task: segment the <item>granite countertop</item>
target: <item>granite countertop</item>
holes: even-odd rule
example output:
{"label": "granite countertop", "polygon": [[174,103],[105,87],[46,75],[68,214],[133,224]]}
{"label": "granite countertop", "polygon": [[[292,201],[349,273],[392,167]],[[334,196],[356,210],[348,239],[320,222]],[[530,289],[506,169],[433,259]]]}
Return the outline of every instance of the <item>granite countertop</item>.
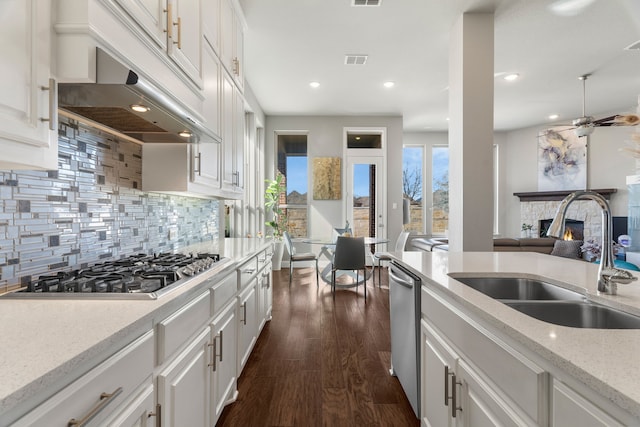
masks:
{"label": "granite countertop", "polygon": [[155,300],[47,299],[0,299],[0,387],[0,415],[19,406],[29,404],[30,399],[42,400],[80,376],[133,340],[147,331],[190,299],[210,286],[205,281],[217,275],[225,274],[271,244],[271,240],[263,239],[237,238],[189,246],[176,251],[181,253],[198,252],[218,253],[229,260],[218,268],[195,276],[175,290]]}
{"label": "granite countertop", "polygon": [[512,276],[543,278],[551,282],[583,293],[591,300],[640,316],[640,281],[626,285],[618,285],[618,296],[599,295],[596,288],[598,273],[598,265],[578,260],[572,260],[543,254],[519,252],[419,252],[391,253],[393,257],[424,278],[423,286],[433,286],[500,332],[512,338],[562,371],[585,384],[607,399],[640,418],[640,330],[602,330],[564,327],[541,321],[521,313],[451,278],[449,274],[486,276],[495,273]]}

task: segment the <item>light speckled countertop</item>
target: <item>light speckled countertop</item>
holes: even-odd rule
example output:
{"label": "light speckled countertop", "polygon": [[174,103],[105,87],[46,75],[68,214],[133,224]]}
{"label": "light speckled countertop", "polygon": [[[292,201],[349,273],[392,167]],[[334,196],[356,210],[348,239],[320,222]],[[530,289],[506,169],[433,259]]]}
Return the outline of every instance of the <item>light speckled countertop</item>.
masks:
{"label": "light speckled countertop", "polygon": [[10,410],[20,410],[21,405],[31,405],[34,400],[43,400],[75,379],[134,339],[143,334],[190,299],[210,286],[205,280],[227,273],[259,251],[271,245],[271,239],[224,239],[220,245],[217,241],[190,246],[177,251],[218,253],[230,260],[211,271],[204,272],[188,280],[184,285],[156,300],[46,299],[0,299],[0,416]]}
{"label": "light speckled countertop", "polygon": [[425,279],[423,286],[435,286],[458,303],[501,332],[512,338],[540,356],[554,366],[578,380],[635,416],[640,418],[640,330],[607,330],[570,328],[543,322],[519,312],[451,278],[448,274],[485,275],[495,273],[547,279],[551,282],[582,292],[592,301],[605,304],[640,316],[640,281],[626,285],[618,285],[618,296],[599,295],[596,289],[598,266],[587,262],[534,253],[516,252],[484,252],[480,253],[430,252],[415,252],[393,253],[394,257]]}

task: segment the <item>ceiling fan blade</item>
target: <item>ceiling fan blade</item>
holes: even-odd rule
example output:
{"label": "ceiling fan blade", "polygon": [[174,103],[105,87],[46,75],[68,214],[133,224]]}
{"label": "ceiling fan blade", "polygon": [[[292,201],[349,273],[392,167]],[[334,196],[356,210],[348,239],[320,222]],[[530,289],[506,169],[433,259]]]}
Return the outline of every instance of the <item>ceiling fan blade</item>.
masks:
{"label": "ceiling fan blade", "polygon": [[557,15],[562,16],[575,16],[579,14],[590,5],[596,1],[594,0],[556,0],[548,6],[551,11]]}
{"label": "ceiling fan blade", "polygon": [[[597,126],[610,126],[615,121],[618,116],[619,115],[613,115],[611,116],[599,119],[593,120],[592,123]],[[612,123],[607,123],[610,122]]]}

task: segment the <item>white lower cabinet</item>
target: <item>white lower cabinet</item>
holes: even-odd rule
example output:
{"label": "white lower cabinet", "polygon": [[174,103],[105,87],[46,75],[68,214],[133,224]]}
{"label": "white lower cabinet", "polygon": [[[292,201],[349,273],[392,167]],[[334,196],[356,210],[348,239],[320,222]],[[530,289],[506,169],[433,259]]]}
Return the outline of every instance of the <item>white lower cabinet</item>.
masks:
{"label": "white lower cabinet", "polygon": [[123,409],[113,416],[104,421],[104,425],[111,427],[159,427],[161,419],[156,415],[158,415],[155,403],[153,382],[151,376],[144,385],[142,389],[131,398],[129,403],[124,405]]}
{"label": "white lower cabinet", "polygon": [[438,426],[447,427],[455,425],[455,416],[457,412],[450,409],[452,392],[450,386],[452,379],[449,374],[455,373],[455,365],[458,357],[433,331],[423,319],[421,325],[422,348],[421,359],[421,412],[423,425],[434,427]]}
{"label": "white lower cabinet", "polygon": [[552,425],[557,427],[564,426],[613,427],[621,427],[626,424],[621,423],[615,419],[574,390],[565,384],[554,379],[552,391],[552,409],[551,413]]}
{"label": "white lower cabinet", "polygon": [[421,360],[422,424],[428,426],[548,426],[548,404],[544,394],[548,386],[549,376],[544,370],[467,318],[465,314],[449,304],[439,296],[423,288],[421,332],[422,339]]}
{"label": "white lower cabinet", "polygon": [[503,426],[583,427],[640,425],[638,419],[589,387],[503,335],[448,297],[427,286],[423,286],[421,298],[422,309],[421,330],[421,425],[428,427],[470,427]]}
{"label": "white lower cabinet", "polygon": [[270,255],[269,254],[268,263],[259,274],[259,312],[258,316],[260,323],[258,329],[261,331],[267,321],[271,320],[272,300],[272,271],[270,259]]}
{"label": "white lower cabinet", "polygon": [[436,332],[423,321],[422,323],[423,351],[422,371],[423,375],[421,383],[423,396],[421,412],[423,425],[432,426],[471,426],[475,427],[494,426],[519,426],[527,424],[514,414],[510,414],[508,405],[497,396],[476,370],[464,360],[438,336]]}
{"label": "white lower cabinet", "polygon": [[210,366],[211,360],[209,356],[210,330],[207,326],[192,340],[190,344],[169,363],[157,376],[157,393],[158,403],[161,407],[163,427],[204,426],[209,426],[210,414]]}
{"label": "white lower cabinet", "polygon": [[[144,385],[150,383],[153,370],[153,357],[154,345],[153,332],[148,332],[66,387],[15,423],[15,427],[37,426],[90,425],[94,426],[111,425],[105,423],[105,419],[119,416],[124,413],[128,413],[139,395],[134,392]],[[143,412],[152,408],[152,405],[147,408],[140,408]],[[141,412],[139,418],[143,418]]]}
{"label": "white lower cabinet", "polygon": [[258,282],[257,278],[253,278],[247,288],[241,292],[238,298],[238,322],[239,326],[238,335],[238,363],[237,368],[239,376],[247,362],[257,338],[258,330],[257,308],[258,296]]}
{"label": "white lower cabinet", "polygon": [[237,392],[237,368],[236,364],[237,358],[237,329],[236,306],[235,301],[232,301],[213,321],[211,325],[212,337],[211,341],[212,355],[211,369],[212,375],[212,396],[213,406],[212,410],[213,424],[217,421],[226,403],[235,400]]}

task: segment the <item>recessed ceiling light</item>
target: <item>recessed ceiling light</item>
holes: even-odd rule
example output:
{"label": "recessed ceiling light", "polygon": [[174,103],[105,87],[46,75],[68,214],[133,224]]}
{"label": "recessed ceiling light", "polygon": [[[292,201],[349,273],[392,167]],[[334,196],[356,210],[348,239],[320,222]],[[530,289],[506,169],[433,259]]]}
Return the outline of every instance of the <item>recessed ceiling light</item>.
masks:
{"label": "recessed ceiling light", "polygon": [[513,81],[519,78],[519,74],[515,73],[511,73],[504,76],[503,79],[507,81]]}
{"label": "recessed ceiling light", "polygon": [[313,88],[318,88],[320,85],[320,83],[316,81],[313,81],[308,84]]}
{"label": "recessed ceiling light", "polygon": [[551,120],[555,120],[559,118],[559,115],[557,114],[552,114],[547,117]]}
{"label": "recessed ceiling light", "polygon": [[384,87],[389,88],[393,87],[396,84],[392,81],[388,81],[384,83]]}
{"label": "recessed ceiling light", "polygon": [[149,111],[151,109],[145,105],[141,104],[133,104],[129,107],[134,111],[144,113]]}
{"label": "recessed ceiling light", "polygon": [[450,121],[450,118],[448,117],[447,116],[446,121]]}
{"label": "recessed ceiling light", "polygon": [[192,133],[190,131],[186,130],[182,131],[178,134],[178,135],[184,138],[188,138],[192,136]]}

